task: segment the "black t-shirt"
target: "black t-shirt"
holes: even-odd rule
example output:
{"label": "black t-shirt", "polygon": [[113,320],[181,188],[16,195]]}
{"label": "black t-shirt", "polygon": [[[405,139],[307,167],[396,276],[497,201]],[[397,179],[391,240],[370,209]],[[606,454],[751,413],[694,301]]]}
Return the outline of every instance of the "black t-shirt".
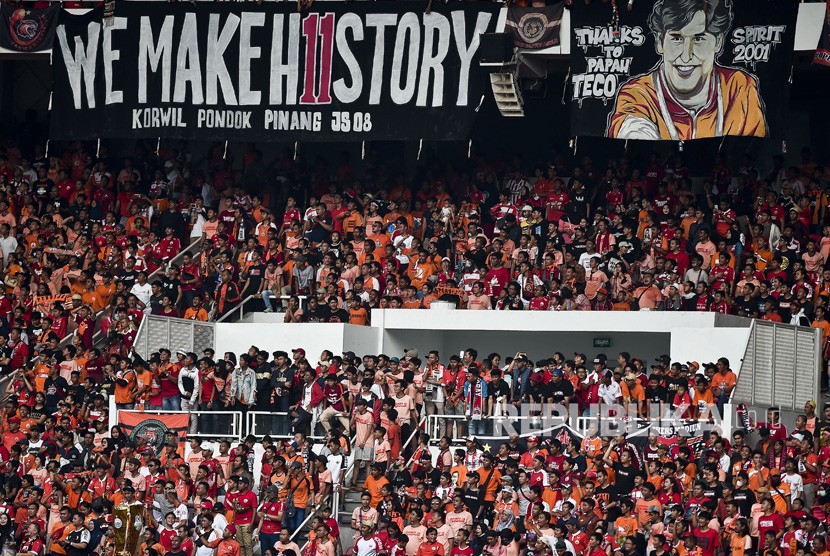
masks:
{"label": "black t-shirt", "polygon": [[68,384],[65,391],[65,396],[72,395],[74,401],[79,402],[83,402],[85,394],[85,388],[81,385],[77,385],[73,386]]}
{"label": "black t-shirt", "polygon": [[463,490],[463,500],[469,511],[474,518],[476,516],[482,501],[484,493],[483,489],[479,487],[478,489],[474,491],[470,489]]}
{"label": "black t-shirt", "polygon": [[661,402],[666,402],[668,393],[665,387],[660,386],[652,387],[648,385],[645,390],[646,402],[658,404]]}
{"label": "black t-shirt", "polygon": [[0,476],[0,487],[4,490],[7,497],[11,493],[16,490],[19,490],[22,485],[22,481],[20,476],[15,473],[9,476],[7,473],[3,473]]}
{"label": "black t-shirt", "polygon": [[526,390],[526,395],[529,399],[531,401],[539,403],[543,402],[550,397],[548,385],[541,383],[537,383],[531,382],[530,387]]}
{"label": "black t-shirt", "polygon": [[[5,358],[11,359],[13,350],[8,344],[0,347],[0,359],[7,359]],[[10,365],[0,365],[0,372],[6,372],[10,371]]]}
{"label": "black t-shirt", "polygon": [[123,282],[127,291],[131,290],[132,286],[136,283],[138,272],[134,270],[130,271],[122,271],[117,278]]}
{"label": "black t-shirt", "polygon": [[304,312],[303,317],[304,322],[317,323],[323,322],[327,322],[330,314],[330,310],[327,306],[323,305],[319,305],[314,309],[309,308]]}
{"label": "black t-shirt", "polygon": [[674,397],[676,395],[677,391],[679,385],[686,385],[688,388],[688,380],[680,377],[676,378],[668,377],[666,380],[666,388],[667,392],[666,401],[669,403],[673,403]]}
{"label": "black t-shirt", "polygon": [[722,498],[722,489],[720,485],[710,486],[712,485],[706,485],[704,492],[704,496],[713,500],[717,500]]}
{"label": "black t-shirt", "polygon": [[58,402],[64,398],[68,387],[66,380],[62,377],[58,376],[57,378],[47,377],[44,383],[44,387],[45,405],[50,408],[57,407]]}
{"label": "black t-shirt", "polygon": [[488,396],[492,398],[495,402],[500,395],[506,398],[504,399],[509,399],[510,395],[510,389],[505,380],[499,379],[497,385],[495,381],[490,383],[488,390]]}
{"label": "black t-shirt", "polygon": [[249,295],[258,291],[263,279],[265,269],[265,265],[260,264],[252,266],[247,270],[247,274],[249,283],[245,293]]}
{"label": "black t-shirt", "polygon": [[349,323],[349,314],[345,309],[340,308],[335,311],[329,311],[329,314],[327,322],[336,323]]}
{"label": "black t-shirt", "polygon": [[162,296],[167,295],[170,299],[174,304],[178,298],[179,289],[182,285],[182,282],[177,278],[172,279],[165,277],[161,277],[162,291]]}
{"label": "black t-shirt", "polygon": [[615,484],[618,493],[629,494],[634,490],[634,477],[637,475],[638,471],[634,465],[624,466],[619,462],[615,462],[613,468],[616,474]]}
{"label": "black t-shirt", "polygon": [[747,488],[742,489],[734,489],[732,498],[738,506],[741,515],[750,515],[751,509],[753,505],[757,501],[755,493]]}
{"label": "black t-shirt", "polygon": [[564,401],[566,397],[568,398],[572,398],[574,394],[573,386],[568,380],[563,379],[558,382],[558,384],[552,381],[548,384],[549,396],[553,401],[555,403],[560,403]]}

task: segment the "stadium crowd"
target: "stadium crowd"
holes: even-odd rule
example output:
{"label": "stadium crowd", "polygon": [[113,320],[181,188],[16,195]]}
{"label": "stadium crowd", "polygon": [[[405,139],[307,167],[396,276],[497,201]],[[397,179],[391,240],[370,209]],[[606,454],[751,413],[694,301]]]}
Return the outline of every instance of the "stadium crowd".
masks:
{"label": "stadium crowd", "polygon": [[[408,350],[400,356],[321,353],[316,363],[302,348],[270,353],[253,346],[244,354],[157,353],[147,359],[109,354],[96,381],[89,378],[98,361],[49,364],[49,355],[40,353],[15,373],[0,419],[0,543],[7,555],[115,556],[114,506],[139,503],[144,524],[140,556],[271,556],[473,556],[566,555],[577,556],[658,555],[826,555],[830,507],[830,403],[817,415],[815,402],[808,401],[790,433],[773,407],[762,423],[743,421],[753,432],[738,427],[727,438],[715,432],[693,437],[653,430],[639,438],[622,434],[599,436],[595,427],[583,437],[560,430],[539,435],[503,437],[489,425],[511,403],[524,415],[539,414],[542,403],[560,403],[581,414],[592,406],[621,409],[643,419],[675,413],[691,424],[727,399],[737,380],[728,361],[680,364],[663,355],[651,364],[623,352],[616,357],[554,354],[549,358],[531,362],[523,352],[504,358],[495,353],[482,357],[471,347],[460,357]],[[190,433],[222,433],[223,422],[210,413],[219,410],[258,411],[257,435],[213,444],[172,431],[157,443],[110,420],[104,401],[113,395],[120,410],[201,410],[191,416]],[[348,521],[354,536],[341,535],[336,509],[350,490],[361,500]],[[436,441],[420,430],[427,415],[438,415]]]}
{"label": "stadium crowd", "polygon": [[712,311],[822,328],[826,351],[830,328],[825,314],[830,293],[828,195],[830,171],[816,162],[808,148],[788,164],[778,155],[762,172],[748,155],[732,166],[719,155],[705,176],[693,180],[680,155],[645,160],[613,159],[601,170],[588,156],[572,161],[560,154],[535,167],[519,159],[477,158],[448,168],[431,163],[410,174],[373,156],[355,166],[344,153],[337,163],[296,161],[290,152],[267,165],[256,145],[249,144],[240,159],[218,144],[196,162],[186,144],[137,145],[131,156],[115,157],[104,144],[95,158],[81,141],[48,155],[36,141],[29,146],[12,143],[0,149],[0,244],[7,298],[0,300],[0,329],[33,327],[38,345],[70,337],[78,353],[92,349],[99,330],[114,350],[126,355],[145,313],[205,321],[222,317],[247,299],[247,310],[284,311],[284,322],[342,322],[369,325],[372,308],[427,308],[438,299],[469,310],[619,310]]}
{"label": "stadium crowd", "polygon": [[[722,408],[735,381],[727,360],[709,364],[645,361],[621,352],[616,360],[578,354],[531,361],[522,352],[507,358],[408,353],[394,356],[323,353],[315,362],[301,349],[271,352],[254,348],[243,354],[158,352],[145,361],[131,352],[137,328],[147,313],[205,321],[226,315],[244,299],[284,313],[283,321],[369,323],[372,308],[426,308],[439,299],[469,310],[637,310],[714,311],[821,328],[826,349],[830,326],[824,315],[830,293],[827,171],[805,148],[796,162],[777,157],[761,172],[749,156],[734,165],[719,157],[698,185],[677,154],[666,160],[615,159],[599,170],[589,156],[577,161],[556,155],[536,168],[518,158],[481,157],[456,166],[426,165],[412,175],[371,155],[362,163],[295,160],[290,152],[268,165],[253,143],[239,156],[217,144],[203,157],[194,157],[186,143],[137,144],[130,156],[115,155],[102,143],[96,157],[82,142],[51,150],[25,133],[0,146],[0,246],[4,291],[0,292],[0,374],[12,376],[1,418],[0,541],[5,555],[113,556],[112,507],[125,500],[147,504],[143,556],[251,556],[255,546],[270,556],[301,556],[290,536],[312,511],[312,534],[302,556],[338,556],[344,551],[330,504],[334,489],[367,491],[353,523],[356,556],[465,556],[678,554],[825,555],[830,477],[830,410],[805,399],[805,412],[790,435],[774,410],[749,439],[740,429],[727,439],[712,433],[699,442],[652,437],[642,446],[625,437],[511,438],[505,444],[475,441],[509,405],[537,413],[542,402],[573,403],[572,412],[617,402],[646,419],[656,408],[694,420],[705,407]],[[212,448],[193,440],[186,451],[174,435],[158,455],[142,437],[132,439],[108,416],[108,396],[122,409],[200,411],[189,430],[225,434],[222,410],[256,411],[258,436]],[[422,419],[440,414],[438,441],[418,432]],[[253,476],[255,445],[264,448],[261,476]],[[327,433],[323,452],[313,450],[313,432]],[[345,474],[345,456],[355,456],[357,473]],[[460,453],[449,443],[467,438]],[[437,458],[426,448],[438,442]]]}

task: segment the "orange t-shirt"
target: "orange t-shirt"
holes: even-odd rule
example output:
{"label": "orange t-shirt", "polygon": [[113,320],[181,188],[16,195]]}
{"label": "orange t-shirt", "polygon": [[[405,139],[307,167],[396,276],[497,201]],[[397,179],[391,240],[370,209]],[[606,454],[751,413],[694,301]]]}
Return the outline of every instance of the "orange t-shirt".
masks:
{"label": "orange t-shirt", "polygon": [[368,324],[368,319],[369,315],[367,310],[362,307],[355,308],[349,308],[349,323],[356,325],[362,325],[364,326]]}

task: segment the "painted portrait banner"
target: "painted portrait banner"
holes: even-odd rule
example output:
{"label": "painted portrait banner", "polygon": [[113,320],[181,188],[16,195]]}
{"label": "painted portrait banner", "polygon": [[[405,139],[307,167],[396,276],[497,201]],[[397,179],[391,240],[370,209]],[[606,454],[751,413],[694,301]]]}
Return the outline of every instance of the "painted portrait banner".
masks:
{"label": "painted portrait banner", "polygon": [[726,136],[783,138],[792,61],[798,0],[764,1],[761,10],[758,0],[659,0],[655,2],[635,2],[631,11],[621,10],[615,15],[610,4],[575,2],[572,9],[571,75],[567,90],[571,101],[571,127],[573,135],[601,136],[620,139],[683,141]]}

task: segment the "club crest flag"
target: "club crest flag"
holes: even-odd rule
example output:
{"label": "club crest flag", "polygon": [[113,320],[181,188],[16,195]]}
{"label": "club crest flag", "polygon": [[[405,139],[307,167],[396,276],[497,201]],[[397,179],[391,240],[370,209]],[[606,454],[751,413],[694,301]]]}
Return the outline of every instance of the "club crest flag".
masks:
{"label": "club crest flag", "polygon": [[140,438],[144,438],[157,455],[161,453],[166,439],[166,434],[171,431],[175,432],[180,438],[184,438],[187,434],[189,423],[189,414],[185,413],[178,414],[152,414],[136,411],[118,411],[118,417],[120,426],[126,435],[134,442]]}
{"label": "club crest flag", "polygon": [[506,25],[512,32],[514,45],[519,48],[526,49],[543,49],[560,45],[560,31],[564,7],[564,1],[559,3],[542,7],[526,7],[514,5],[509,6],[508,11]]}
{"label": "club crest flag", "polygon": [[571,12],[571,71],[567,87],[571,105],[572,135],[600,136],[617,139],[682,141],[730,136],[783,139],[798,5],[798,0],[778,0],[761,4],[756,0],[658,0],[654,2],[635,2],[629,11],[624,8],[614,9],[615,4],[574,2]]}
{"label": "club crest flag", "polygon": [[51,6],[43,9],[31,9],[20,7],[14,7],[4,4],[0,5],[0,48],[21,52],[34,52],[52,49],[59,12],[59,2]]}

